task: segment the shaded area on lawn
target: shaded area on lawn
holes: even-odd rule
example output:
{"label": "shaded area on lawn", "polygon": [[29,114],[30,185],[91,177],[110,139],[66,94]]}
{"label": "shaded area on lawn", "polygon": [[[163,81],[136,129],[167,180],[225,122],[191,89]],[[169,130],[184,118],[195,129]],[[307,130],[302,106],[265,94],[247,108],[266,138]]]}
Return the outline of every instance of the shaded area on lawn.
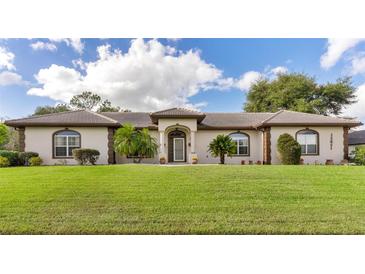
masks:
{"label": "shaded area on lawn", "polygon": [[66,166],[0,169],[0,234],[7,234],[365,234],[365,167],[333,166],[196,166],[170,167],[140,165],[116,165],[114,166]]}

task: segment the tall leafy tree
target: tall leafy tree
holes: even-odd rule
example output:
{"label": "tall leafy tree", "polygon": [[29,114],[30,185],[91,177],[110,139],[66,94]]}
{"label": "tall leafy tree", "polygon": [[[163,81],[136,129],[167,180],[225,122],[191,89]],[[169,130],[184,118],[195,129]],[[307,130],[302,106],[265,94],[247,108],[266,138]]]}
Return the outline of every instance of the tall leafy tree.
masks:
{"label": "tall leafy tree", "polygon": [[9,142],[10,134],[8,127],[5,124],[1,123],[0,124],[0,149],[4,148],[5,145]]}
{"label": "tall leafy tree", "polygon": [[71,100],[69,105],[74,109],[83,110],[92,110],[96,107],[101,103],[101,97],[98,95],[88,91],[85,91],[78,95],[73,96]]}
{"label": "tall leafy tree", "polygon": [[32,115],[32,116],[39,115],[49,114],[70,111],[70,108],[65,104],[58,104],[60,105],[52,106],[47,105],[45,106],[39,106],[37,107]]}
{"label": "tall leafy tree", "polygon": [[103,100],[105,101],[101,102],[98,108],[97,112],[117,112],[121,111],[121,108],[118,106],[112,106],[111,102],[108,100]]}
{"label": "tall leafy tree", "polygon": [[339,79],[334,83],[318,84],[314,78],[302,73],[291,73],[289,74],[280,74],[277,78],[273,79],[262,78],[252,85],[247,95],[247,100],[244,106],[244,110],[248,112],[275,112],[282,109],[327,115],[333,114],[336,115],[340,114],[343,108],[356,102],[355,89],[349,77]]}
{"label": "tall leafy tree", "polygon": [[234,143],[229,135],[225,135],[221,134],[223,135],[219,135],[209,143],[208,149],[208,153],[209,151],[213,157],[219,157],[220,159],[220,164],[224,164],[225,162],[225,155],[230,156],[231,156],[235,153],[237,148],[235,143]]}

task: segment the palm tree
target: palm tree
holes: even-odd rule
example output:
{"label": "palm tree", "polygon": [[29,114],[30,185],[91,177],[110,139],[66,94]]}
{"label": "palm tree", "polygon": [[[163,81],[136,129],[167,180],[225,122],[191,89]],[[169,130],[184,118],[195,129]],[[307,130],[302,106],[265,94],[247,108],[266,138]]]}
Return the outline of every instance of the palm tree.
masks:
{"label": "palm tree", "polygon": [[237,147],[235,143],[234,143],[229,135],[225,135],[221,134],[223,135],[218,135],[216,138],[211,141],[208,147],[208,152],[210,152],[213,157],[220,157],[220,164],[224,164],[225,162],[225,155],[232,156],[236,151]]}
{"label": "palm tree", "polygon": [[115,151],[122,155],[128,156],[129,155],[135,155],[137,146],[136,143],[136,132],[134,126],[131,124],[127,123],[117,130],[114,136],[114,147]]}
{"label": "palm tree", "polygon": [[123,127],[118,129],[115,134],[114,139],[114,147],[117,152],[122,155],[135,157],[133,161],[140,163],[143,157],[153,158],[157,154],[158,145],[156,139],[149,135],[149,129],[143,129],[137,132],[132,124],[126,123]]}
{"label": "palm tree", "polygon": [[145,157],[152,158],[156,155],[158,147],[158,145],[156,139],[149,134],[149,130],[145,128],[140,131],[138,131],[136,136],[137,146],[137,153],[139,158],[139,162]]}

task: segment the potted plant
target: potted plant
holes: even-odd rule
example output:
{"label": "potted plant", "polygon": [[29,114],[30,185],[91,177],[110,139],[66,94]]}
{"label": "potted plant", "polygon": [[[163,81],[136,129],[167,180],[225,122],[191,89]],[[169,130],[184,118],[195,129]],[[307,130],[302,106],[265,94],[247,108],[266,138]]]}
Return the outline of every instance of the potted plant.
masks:
{"label": "potted plant", "polygon": [[241,165],[245,165],[245,160],[241,160]]}
{"label": "potted plant", "polygon": [[304,165],[304,159],[302,157],[300,160],[300,165]]}
{"label": "potted plant", "polygon": [[192,164],[197,164],[198,163],[198,159],[195,155],[193,158],[192,156]]}
{"label": "potted plant", "polygon": [[161,157],[160,160],[160,164],[166,164],[166,160],[165,157]]}

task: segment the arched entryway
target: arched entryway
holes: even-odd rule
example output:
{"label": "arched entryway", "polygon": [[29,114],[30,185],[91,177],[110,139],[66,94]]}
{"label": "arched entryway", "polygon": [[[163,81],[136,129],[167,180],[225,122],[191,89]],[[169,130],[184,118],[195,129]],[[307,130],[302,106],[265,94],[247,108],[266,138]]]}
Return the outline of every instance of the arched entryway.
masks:
{"label": "arched entryway", "polygon": [[186,134],[182,131],[177,129],[170,132],[169,131],[168,138],[168,162],[186,162]]}

